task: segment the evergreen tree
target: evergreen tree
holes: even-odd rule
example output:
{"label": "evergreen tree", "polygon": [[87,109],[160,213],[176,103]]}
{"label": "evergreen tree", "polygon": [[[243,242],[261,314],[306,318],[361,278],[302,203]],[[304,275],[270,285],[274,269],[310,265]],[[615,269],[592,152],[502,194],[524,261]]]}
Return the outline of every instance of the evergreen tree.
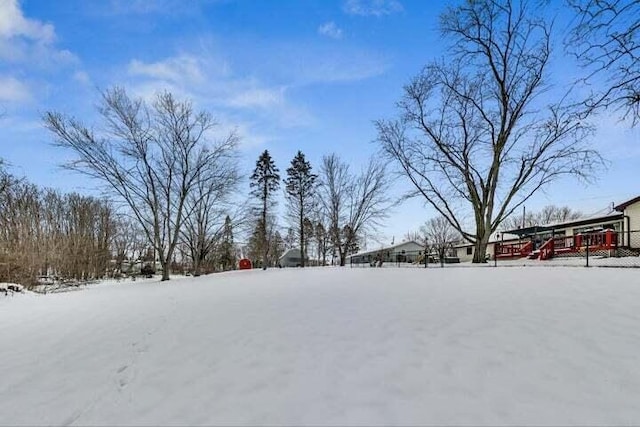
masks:
{"label": "evergreen tree", "polygon": [[300,240],[301,262],[301,267],[305,267],[306,255],[305,251],[306,246],[304,221],[307,213],[311,210],[317,176],[311,172],[312,167],[300,150],[291,162],[291,166],[287,170],[287,178],[285,181],[287,198],[290,217],[295,221],[297,226]]}
{"label": "evergreen tree", "polygon": [[255,236],[258,245],[262,253],[262,263],[263,269],[267,268],[267,262],[270,246],[270,232],[268,228],[268,210],[272,204],[272,195],[280,187],[280,179],[279,170],[275,165],[267,149],[260,156],[256,163],[255,169],[251,177],[250,187],[253,189],[251,194],[257,197],[261,203],[260,212],[260,219],[258,223],[259,227]]}

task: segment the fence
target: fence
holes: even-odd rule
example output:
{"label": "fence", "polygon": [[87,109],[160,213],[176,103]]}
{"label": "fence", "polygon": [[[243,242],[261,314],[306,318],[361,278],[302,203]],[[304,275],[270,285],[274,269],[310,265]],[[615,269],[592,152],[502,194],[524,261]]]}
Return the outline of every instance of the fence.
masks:
{"label": "fence", "polygon": [[460,265],[460,259],[454,255],[453,249],[447,249],[442,257],[435,251],[431,252],[425,251],[404,251],[399,252],[387,251],[381,251],[367,255],[357,255],[349,258],[349,265],[353,268],[378,267],[412,267],[425,268],[439,266]]}

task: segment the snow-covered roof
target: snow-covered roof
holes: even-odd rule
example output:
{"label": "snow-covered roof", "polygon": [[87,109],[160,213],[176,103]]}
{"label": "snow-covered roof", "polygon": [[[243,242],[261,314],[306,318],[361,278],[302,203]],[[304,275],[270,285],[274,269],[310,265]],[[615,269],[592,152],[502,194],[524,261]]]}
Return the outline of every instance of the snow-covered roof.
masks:
{"label": "snow-covered roof", "polygon": [[301,252],[299,248],[291,248],[287,250],[279,257],[279,260],[281,260],[286,257],[295,257],[300,258],[301,256]]}

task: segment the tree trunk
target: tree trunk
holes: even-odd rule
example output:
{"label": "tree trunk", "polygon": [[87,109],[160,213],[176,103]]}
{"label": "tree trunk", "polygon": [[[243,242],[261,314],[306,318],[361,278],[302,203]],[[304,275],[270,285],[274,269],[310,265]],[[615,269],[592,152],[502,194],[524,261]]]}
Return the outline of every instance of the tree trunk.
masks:
{"label": "tree trunk", "polygon": [[303,269],[305,266],[305,238],[304,227],[303,214],[301,210],[300,215],[300,244],[301,262],[300,264]]}
{"label": "tree trunk", "polygon": [[486,263],[486,254],[488,243],[488,235],[485,235],[478,239],[477,239],[474,245],[474,254],[472,263]]}
{"label": "tree trunk", "polygon": [[201,263],[200,256],[197,256],[194,260],[194,271],[193,273],[194,277],[197,277],[201,275]]}
{"label": "tree trunk", "polygon": [[340,265],[341,267],[345,266],[346,262],[346,251],[344,252],[340,251],[339,255],[340,261]]}
{"label": "tree trunk", "polygon": [[269,250],[269,240],[267,234],[267,209],[268,195],[267,182],[265,182],[263,189],[263,203],[262,220],[263,234],[262,238],[263,250],[263,262],[262,269],[265,270],[267,269],[267,261]]}
{"label": "tree trunk", "polygon": [[162,276],[161,281],[166,281],[170,280],[170,261],[164,262],[161,261],[162,272]]}

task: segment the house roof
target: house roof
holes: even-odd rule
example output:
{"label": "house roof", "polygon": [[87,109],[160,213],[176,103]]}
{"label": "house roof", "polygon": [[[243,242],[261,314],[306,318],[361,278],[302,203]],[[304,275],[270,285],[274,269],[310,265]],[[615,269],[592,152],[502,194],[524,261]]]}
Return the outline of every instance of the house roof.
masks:
{"label": "house roof", "polygon": [[301,252],[299,248],[291,248],[287,250],[277,259],[281,260],[286,257],[291,257],[289,256],[297,257],[301,257]]}
{"label": "house roof", "polygon": [[640,202],[640,196],[638,196],[634,198],[620,204],[614,207],[615,210],[620,212],[624,211],[627,207],[636,203]]}

